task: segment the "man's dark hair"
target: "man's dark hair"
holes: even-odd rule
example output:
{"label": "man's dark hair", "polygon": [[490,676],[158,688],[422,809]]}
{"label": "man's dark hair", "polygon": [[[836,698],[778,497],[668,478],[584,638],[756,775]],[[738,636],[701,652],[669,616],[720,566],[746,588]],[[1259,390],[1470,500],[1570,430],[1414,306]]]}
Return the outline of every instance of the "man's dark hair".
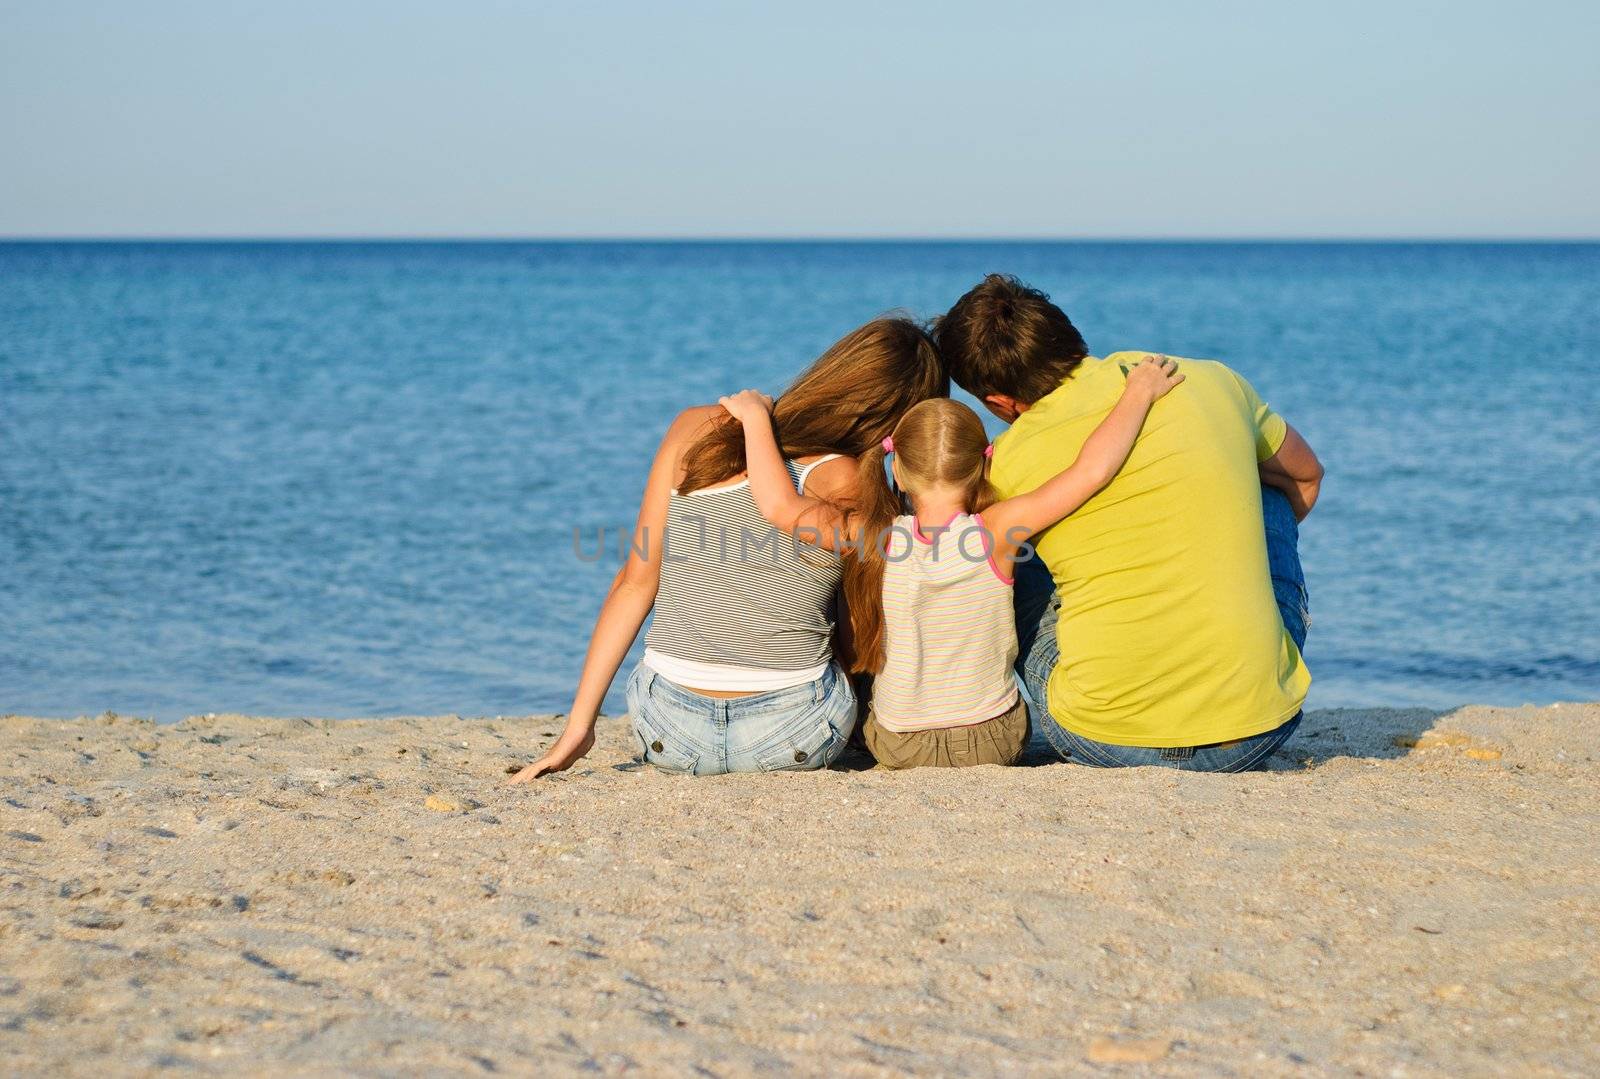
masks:
{"label": "man's dark hair", "polygon": [[1052,392],[1073,372],[1087,354],[1085,341],[1062,310],[1042,291],[1027,286],[1011,275],[991,274],[960,298],[935,327],[935,337],[952,379],[980,400],[991,394],[1002,394],[1031,405]]}

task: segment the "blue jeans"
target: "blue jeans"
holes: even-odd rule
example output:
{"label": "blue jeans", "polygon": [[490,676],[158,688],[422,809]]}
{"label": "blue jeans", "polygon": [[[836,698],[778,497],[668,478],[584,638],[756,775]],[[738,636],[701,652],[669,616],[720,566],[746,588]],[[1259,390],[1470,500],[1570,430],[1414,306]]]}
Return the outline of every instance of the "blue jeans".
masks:
{"label": "blue jeans", "polygon": [[[1037,558],[1016,566],[1014,596],[1019,642],[1017,670],[1041,716],[1036,726],[1060,758],[1096,767],[1159,766],[1193,771],[1238,772],[1258,767],[1290,738],[1302,720],[1299,714],[1272,730],[1238,741],[1205,746],[1158,748],[1121,746],[1092,740],[1066,730],[1048,714],[1047,685],[1059,658],[1056,626],[1060,604],[1051,574]],[[1274,593],[1283,623],[1298,648],[1304,648],[1309,620],[1309,608],[1305,582],[1298,551],[1298,525],[1285,494],[1263,486],[1262,495],[1268,559]]]}
{"label": "blue jeans", "polygon": [[856,721],[856,696],[850,681],[832,664],[817,680],[794,687],[737,698],[710,698],[672,683],[641,663],[630,676],[626,692],[636,745],[644,760],[665,771],[702,776],[737,772],[806,771],[829,767],[844,753]]}

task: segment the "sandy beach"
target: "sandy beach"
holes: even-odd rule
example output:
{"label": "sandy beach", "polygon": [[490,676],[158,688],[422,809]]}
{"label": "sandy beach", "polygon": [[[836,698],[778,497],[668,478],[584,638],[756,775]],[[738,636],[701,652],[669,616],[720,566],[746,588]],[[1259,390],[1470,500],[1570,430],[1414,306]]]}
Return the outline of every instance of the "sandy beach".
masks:
{"label": "sandy beach", "polygon": [[634,763],[624,720],[603,720],[597,750],[574,771],[526,789],[504,787],[506,773],[559,731],[558,718],[315,720],[204,716],[165,726],[124,718],[0,720],[6,760],[0,851],[0,1070],[10,1074],[136,1074],[163,1069],[280,1074],[435,1072],[842,1075],[1139,1074],[1581,1075],[1600,1071],[1600,791],[1594,772],[1600,704],[1548,708],[1315,712],[1267,773],[1227,776],[1053,766],[893,773],[856,768],[820,774],[679,779]]}

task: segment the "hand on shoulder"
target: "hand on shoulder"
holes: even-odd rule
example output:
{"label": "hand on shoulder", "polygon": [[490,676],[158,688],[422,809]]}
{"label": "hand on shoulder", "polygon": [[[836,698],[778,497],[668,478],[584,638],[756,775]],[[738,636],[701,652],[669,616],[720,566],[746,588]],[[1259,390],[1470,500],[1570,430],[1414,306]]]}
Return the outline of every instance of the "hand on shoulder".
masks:
{"label": "hand on shoulder", "polygon": [[773,400],[770,396],[752,389],[745,389],[735,394],[724,396],[719,399],[719,406],[740,423],[745,424],[770,417],[773,406]]}
{"label": "hand on shoulder", "polygon": [[1127,373],[1127,391],[1144,395],[1153,402],[1169,392],[1184,380],[1184,376],[1179,373],[1176,361],[1165,355],[1147,355]]}

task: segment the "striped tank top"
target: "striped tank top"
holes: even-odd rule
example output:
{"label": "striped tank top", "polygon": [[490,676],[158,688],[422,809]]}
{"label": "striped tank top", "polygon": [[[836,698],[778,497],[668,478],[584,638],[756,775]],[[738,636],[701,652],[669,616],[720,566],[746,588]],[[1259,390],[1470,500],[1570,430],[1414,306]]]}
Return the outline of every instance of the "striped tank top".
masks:
{"label": "striped tank top", "polygon": [[1012,670],[1018,650],[1012,603],[1012,578],[1001,577],[992,560],[991,546],[980,515],[959,514],[931,536],[919,530],[914,515],[899,516],[886,538],[886,560],[883,587],[884,665],[874,682],[872,706],[877,723],[891,732],[906,732],[972,725],[998,716],[1015,706],[1018,693]]}
{"label": "striped tank top", "polygon": [[[760,514],[746,479],[730,486],[671,494],[661,558],[660,581],[651,625],[646,636],[645,663],[667,680],[690,688],[757,692],[793,687],[819,678],[830,664],[835,595],[843,572],[838,554],[805,544],[773,528]],[[827,455],[808,465],[785,462],[791,477],[800,491],[813,468],[839,455]]]}

